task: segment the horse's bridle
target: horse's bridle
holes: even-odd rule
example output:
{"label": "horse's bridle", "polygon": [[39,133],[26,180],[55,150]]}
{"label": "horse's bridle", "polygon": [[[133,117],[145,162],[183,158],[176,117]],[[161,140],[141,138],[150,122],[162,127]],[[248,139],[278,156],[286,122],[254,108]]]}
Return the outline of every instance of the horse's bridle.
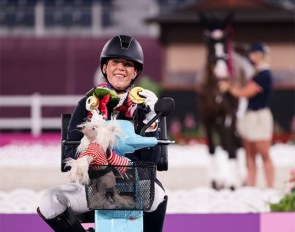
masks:
{"label": "horse's bridle", "polygon": [[[214,38],[212,35],[212,31],[207,30],[206,29],[204,33],[209,50],[209,58],[212,63],[216,63],[218,60],[222,60],[226,61],[230,58],[229,57],[228,53],[226,49],[227,44],[226,42],[228,34],[229,33],[225,30],[222,31],[223,33],[222,37],[218,38]],[[222,55],[217,55],[215,54],[215,50],[214,46],[218,43],[222,43],[225,47],[224,54]]]}

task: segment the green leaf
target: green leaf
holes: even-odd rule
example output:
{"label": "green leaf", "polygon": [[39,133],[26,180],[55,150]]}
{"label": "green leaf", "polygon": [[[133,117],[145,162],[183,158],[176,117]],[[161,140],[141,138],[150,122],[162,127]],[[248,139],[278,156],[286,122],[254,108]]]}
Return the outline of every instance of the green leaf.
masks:
{"label": "green leaf", "polygon": [[295,194],[290,194],[292,195],[287,195],[282,198],[278,203],[274,204],[270,204],[270,208],[271,212],[295,212]]}

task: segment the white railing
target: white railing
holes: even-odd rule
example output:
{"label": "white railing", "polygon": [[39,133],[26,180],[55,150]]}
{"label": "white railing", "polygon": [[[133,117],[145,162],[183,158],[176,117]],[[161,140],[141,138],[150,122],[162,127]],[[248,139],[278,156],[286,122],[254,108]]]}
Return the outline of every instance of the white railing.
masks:
{"label": "white railing", "polygon": [[82,95],[41,95],[36,93],[29,96],[18,95],[6,96],[0,96],[0,107],[30,107],[30,117],[3,118],[0,118],[0,129],[30,129],[33,136],[41,135],[42,129],[56,129],[61,128],[61,117],[42,117],[42,107],[44,106],[48,107],[75,106],[82,97]]}

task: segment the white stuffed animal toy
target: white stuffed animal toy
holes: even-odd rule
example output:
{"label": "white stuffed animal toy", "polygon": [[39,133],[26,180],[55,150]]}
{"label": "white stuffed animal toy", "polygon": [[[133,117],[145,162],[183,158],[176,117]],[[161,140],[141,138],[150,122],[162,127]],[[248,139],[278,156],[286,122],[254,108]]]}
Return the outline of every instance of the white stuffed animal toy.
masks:
{"label": "white stuffed animal toy", "polygon": [[[108,162],[106,154],[107,149],[111,149],[115,146],[116,142],[116,137],[122,135],[122,131],[121,130],[114,119],[108,122],[103,119],[103,116],[99,115],[96,111],[93,111],[91,121],[87,121],[78,126],[82,128],[82,131],[84,135],[79,146],[77,148],[77,159],[70,158],[66,160],[66,166],[72,167],[68,173],[71,182],[79,183],[84,185],[89,183],[89,179],[88,172],[89,165],[108,165]],[[126,158],[120,157],[124,160]]]}

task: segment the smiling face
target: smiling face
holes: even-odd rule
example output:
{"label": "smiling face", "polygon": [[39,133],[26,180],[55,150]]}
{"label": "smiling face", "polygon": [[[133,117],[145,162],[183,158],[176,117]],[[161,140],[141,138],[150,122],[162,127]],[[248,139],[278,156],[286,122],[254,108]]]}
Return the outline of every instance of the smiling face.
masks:
{"label": "smiling face", "polygon": [[132,81],[137,75],[137,71],[135,68],[135,63],[131,61],[126,59],[118,58],[112,58],[107,61],[103,66],[103,72],[106,74],[108,81],[115,89],[120,90],[124,90],[130,85]]}

